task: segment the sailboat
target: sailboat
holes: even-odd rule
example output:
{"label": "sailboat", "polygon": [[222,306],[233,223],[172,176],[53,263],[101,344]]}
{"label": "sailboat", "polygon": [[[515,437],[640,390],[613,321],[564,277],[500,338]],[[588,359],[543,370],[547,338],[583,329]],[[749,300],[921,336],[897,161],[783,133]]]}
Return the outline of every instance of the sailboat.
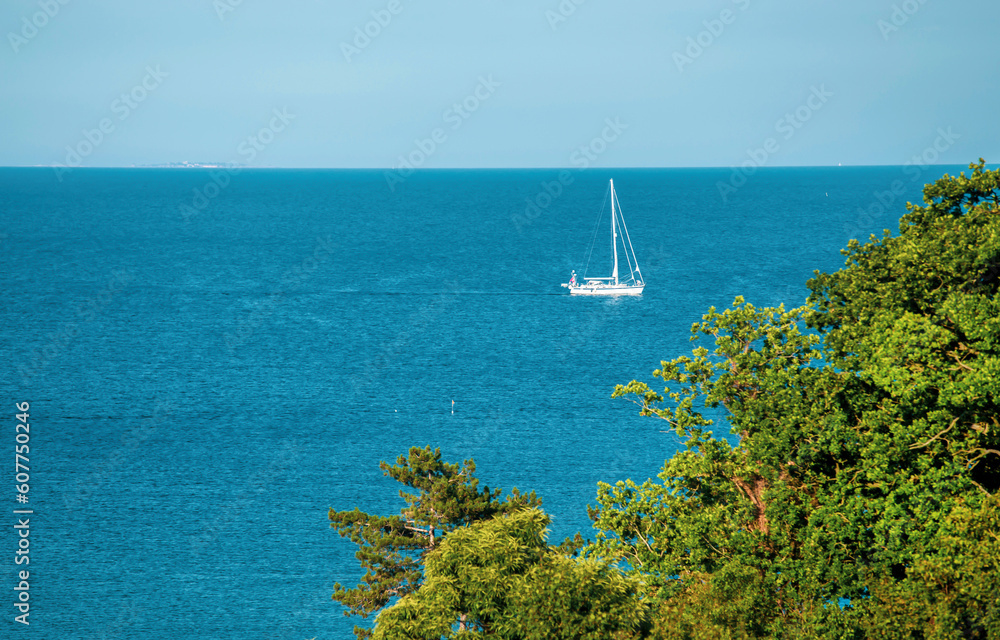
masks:
{"label": "sailboat", "polygon": [[[606,277],[590,277],[585,275],[582,283],[578,281],[574,270],[569,283],[562,283],[562,287],[568,288],[571,295],[613,296],[624,295],[640,295],[644,288],[644,284],[616,194],[612,179],[610,183],[612,262],[611,275]],[[628,275],[620,278],[619,267],[619,243],[624,254]],[[591,259],[588,255],[588,267]]]}

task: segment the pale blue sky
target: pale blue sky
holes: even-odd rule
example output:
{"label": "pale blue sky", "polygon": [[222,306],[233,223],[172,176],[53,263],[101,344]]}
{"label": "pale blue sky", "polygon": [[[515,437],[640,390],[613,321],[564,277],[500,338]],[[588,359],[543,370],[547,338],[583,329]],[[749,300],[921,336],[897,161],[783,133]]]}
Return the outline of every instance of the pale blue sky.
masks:
{"label": "pale blue sky", "polygon": [[[74,161],[85,167],[180,162],[229,162],[278,167],[393,167],[408,155],[425,167],[581,167],[581,144],[591,150],[590,166],[734,166],[748,159],[747,150],[769,148],[765,165],[905,164],[917,153],[937,163],[963,164],[982,156],[992,163],[1000,159],[1000,64],[1000,4],[995,0],[641,0],[612,2],[608,0],[368,0],[353,2],[306,0],[5,0],[0,12],[1,165],[49,165]],[[376,36],[352,50],[357,31],[367,27]]]}

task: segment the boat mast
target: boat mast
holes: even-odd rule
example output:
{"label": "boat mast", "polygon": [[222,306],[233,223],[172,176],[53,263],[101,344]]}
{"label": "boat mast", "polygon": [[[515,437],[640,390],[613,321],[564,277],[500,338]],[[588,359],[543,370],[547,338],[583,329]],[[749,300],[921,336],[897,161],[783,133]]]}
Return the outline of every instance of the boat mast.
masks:
{"label": "boat mast", "polygon": [[618,262],[616,229],[615,196],[612,178],[610,181],[612,214],[611,218],[612,228],[612,240],[614,261],[613,266],[613,282],[615,285],[619,284],[618,273]]}
{"label": "boat mast", "polygon": [[626,258],[629,262],[630,269],[632,269],[631,277],[633,282],[635,281],[635,274],[638,274],[638,282],[642,284],[642,276],[639,267],[623,215],[620,212],[620,203],[617,203],[619,214],[622,219],[622,227],[624,240],[623,244],[626,254]]}

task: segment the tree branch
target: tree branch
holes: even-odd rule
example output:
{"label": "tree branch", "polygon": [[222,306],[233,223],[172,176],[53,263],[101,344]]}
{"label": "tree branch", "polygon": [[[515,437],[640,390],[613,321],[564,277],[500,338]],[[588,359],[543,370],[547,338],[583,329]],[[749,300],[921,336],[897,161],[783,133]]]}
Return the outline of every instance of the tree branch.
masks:
{"label": "tree branch", "polygon": [[960,417],[956,417],[949,426],[925,442],[920,444],[915,444],[909,445],[909,449],[913,450],[926,447],[939,438],[954,428],[958,421]]}

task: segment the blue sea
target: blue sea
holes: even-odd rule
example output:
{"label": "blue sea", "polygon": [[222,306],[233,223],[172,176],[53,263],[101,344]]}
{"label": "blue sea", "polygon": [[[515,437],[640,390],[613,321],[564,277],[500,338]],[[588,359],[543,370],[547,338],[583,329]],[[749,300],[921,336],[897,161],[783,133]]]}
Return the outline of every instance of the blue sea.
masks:
{"label": "blue sea", "polygon": [[[660,361],[691,353],[690,328],[710,306],[726,308],[738,294],[757,306],[801,305],[813,270],[837,270],[847,241],[897,227],[906,201],[920,202],[922,184],[962,167],[763,168],[748,176],[725,169],[454,170],[418,171],[390,188],[382,171],[166,169],[77,169],[58,178],[50,168],[0,168],[0,218],[4,433],[2,570],[4,638],[346,639],[354,623],[330,597],[335,582],[354,586],[361,576],[352,545],[329,528],[328,511],[355,508],[391,515],[402,507],[397,488],[377,467],[416,446],[438,446],[448,461],[474,458],[482,485],[537,491],[552,518],[551,541],[579,532],[595,537],[586,513],[599,481],[653,478],[680,443],[664,422],[642,417],[630,401],[609,398],[616,384],[650,378]],[[647,288],[639,298],[570,297],[559,285],[583,268],[610,177],[614,182]],[[16,403],[30,403],[28,504],[15,502]],[[18,518],[30,517],[28,565],[16,565]],[[14,622],[21,592],[29,593],[29,627]],[[15,591],[22,570],[29,570],[28,590]]]}

